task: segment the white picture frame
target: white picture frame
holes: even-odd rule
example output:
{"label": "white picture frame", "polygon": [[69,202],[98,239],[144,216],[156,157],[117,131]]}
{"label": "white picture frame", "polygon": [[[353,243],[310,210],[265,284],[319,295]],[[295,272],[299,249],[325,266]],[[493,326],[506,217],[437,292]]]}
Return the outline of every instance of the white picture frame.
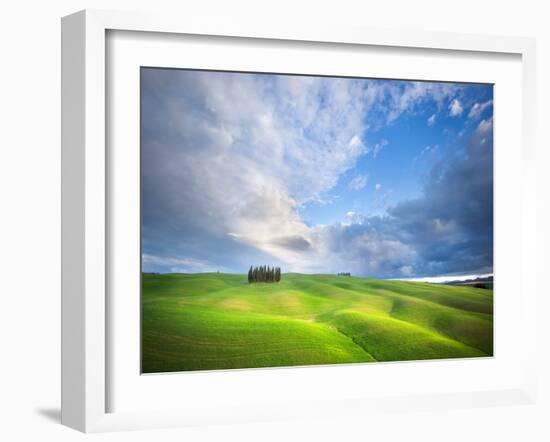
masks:
{"label": "white picture frame", "polygon": [[369,397],[328,397],[324,400],[257,406],[250,402],[232,410],[226,415],[199,410],[195,413],[161,410],[157,411],[109,412],[108,396],[111,388],[108,375],[112,357],[108,340],[110,317],[108,294],[110,283],[108,270],[110,231],[107,227],[111,209],[108,181],[108,135],[106,131],[108,86],[106,81],[107,51],[106,36],[109,31],[133,31],[232,38],[265,39],[288,42],[335,43],[342,45],[367,45],[381,48],[426,49],[445,51],[465,51],[475,53],[511,54],[521,57],[522,92],[521,157],[522,202],[521,225],[513,234],[521,237],[520,267],[524,333],[531,337],[535,332],[537,289],[532,273],[536,267],[536,215],[535,210],[536,192],[534,168],[535,142],[534,122],[535,96],[535,44],[533,39],[413,31],[361,29],[321,24],[294,27],[290,25],[240,22],[216,23],[198,20],[194,17],[167,17],[121,12],[87,10],[62,18],[62,358],[62,424],[86,432],[193,425],[223,422],[244,422],[301,417],[365,414],[373,412],[497,405],[516,403],[532,403],[536,394],[534,344],[526,345],[521,385],[510,388],[466,391],[461,393],[439,393]]}

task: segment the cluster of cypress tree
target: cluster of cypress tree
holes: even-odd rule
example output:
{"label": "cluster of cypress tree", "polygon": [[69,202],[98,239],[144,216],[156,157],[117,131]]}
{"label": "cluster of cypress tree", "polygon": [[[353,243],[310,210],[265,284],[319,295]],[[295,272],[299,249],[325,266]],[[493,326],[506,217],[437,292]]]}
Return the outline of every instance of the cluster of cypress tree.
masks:
{"label": "cluster of cypress tree", "polygon": [[254,267],[251,266],[248,272],[248,283],[261,282],[279,282],[281,278],[281,268],[277,267],[264,266]]}

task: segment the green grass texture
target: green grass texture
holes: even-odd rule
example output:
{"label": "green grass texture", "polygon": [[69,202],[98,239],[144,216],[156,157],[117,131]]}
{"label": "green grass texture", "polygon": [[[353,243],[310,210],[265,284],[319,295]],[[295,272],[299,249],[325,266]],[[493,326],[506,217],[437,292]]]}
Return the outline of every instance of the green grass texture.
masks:
{"label": "green grass texture", "polygon": [[493,356],[493,291],[489,289],[411,282],[328,275],[285,274],[279,283],[248,283],[246,275],[215,273],[194,274],[142,274],[142,369],[143,373],[330,364],[476,357]]}

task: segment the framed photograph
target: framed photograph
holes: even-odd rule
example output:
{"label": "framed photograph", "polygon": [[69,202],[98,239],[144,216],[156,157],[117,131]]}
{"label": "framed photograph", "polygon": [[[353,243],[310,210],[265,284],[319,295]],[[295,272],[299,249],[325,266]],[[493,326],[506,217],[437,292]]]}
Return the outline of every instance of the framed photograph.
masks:
{"label": "framed photograph", "polygon": [[141,132],[141,361],[143,373],[460,358],[492,357],[493,349],[493,84],[420,81],[142,67],[140,75]]}
{"label": "framed photograph", "polygon": [[528,403],[536,393],[533,340],[537,290],[532,274],[535,260],[534,145],[534,43],[531,39],[313,26],[296,29],[282,25],[220,24],[105,11],[83,11],[62,19],[63,71],[62,422],[85,432],[354,414]]}

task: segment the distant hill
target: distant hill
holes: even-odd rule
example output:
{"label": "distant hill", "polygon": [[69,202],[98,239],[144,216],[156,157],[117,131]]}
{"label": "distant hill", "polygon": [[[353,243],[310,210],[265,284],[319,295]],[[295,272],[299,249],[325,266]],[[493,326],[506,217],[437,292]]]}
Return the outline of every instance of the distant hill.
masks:
{"label": "distant hill", "polygon": [[446,285],[463,286],[468,286],[478,288],[493,289],[493,276],[486,277],[479,277],[474,279],[462,280],[450,281],[442,283]]}

